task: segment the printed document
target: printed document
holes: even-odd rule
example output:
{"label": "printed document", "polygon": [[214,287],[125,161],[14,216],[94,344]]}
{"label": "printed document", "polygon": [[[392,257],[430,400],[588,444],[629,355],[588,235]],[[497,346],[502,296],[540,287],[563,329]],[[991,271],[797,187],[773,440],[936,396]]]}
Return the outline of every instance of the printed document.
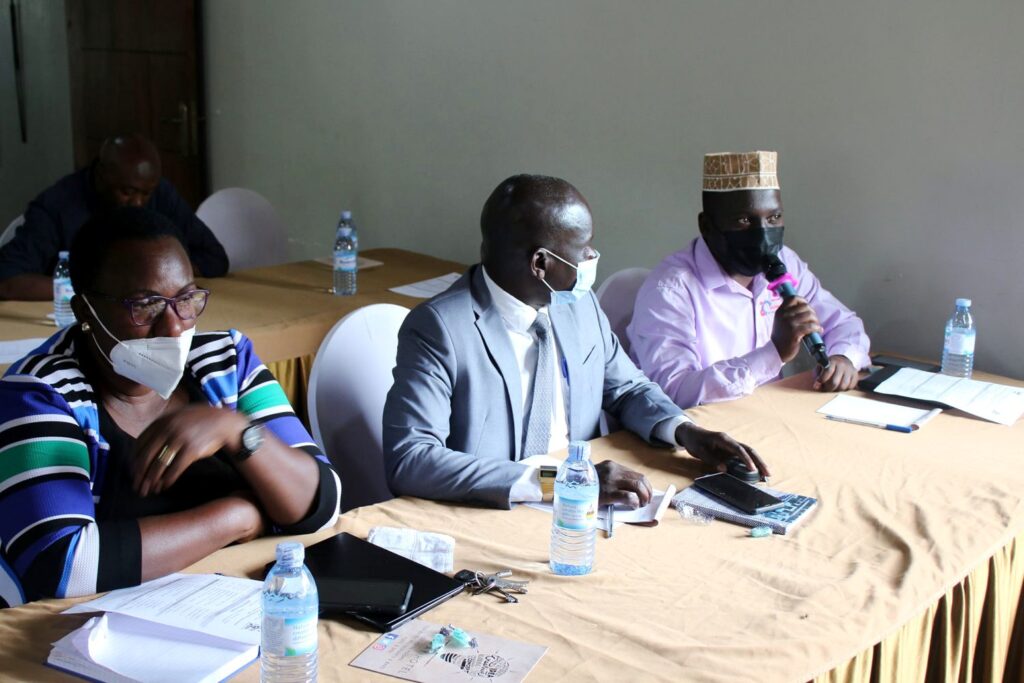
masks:
{"label": "printed document", "polygon": [[115,590],[99,598],[72,607],[64,613],[110,612],[251,644],[259,644],[261,617],[261,601],[262,582],[253,580],[217,575],[192,575],[179,573],[160,578],[131,588]]}
{"label": "printed document", "polygon": [[352,661],[351,666],[407,680],[428,683],[491,681],[498,683],[516,683],[523,680],[547,651],[547,647],[510,640],[487,634],[472,632],[478,642],[476,647],[445,647],[432,655],[429,650],[433,636],[439,632],[441,625],[415,619],[393,631],[379,636],[374,643]]}
{"label": "printed document", "polygon": [[129,683],[139,681],[150,683],[176,683],[180,681],[198,681],[211,683],[225,679],[257,658],[260,639],[262,583],[258,581],[215,575],[173,574],[135,587],[116,590],[104,596],[72,607],[64,613],[105,612],[54,643],[47,660],[51,666],[95,680]]}
{"label": "printed document", "polygon": [[874,392],[940,403],[987,420],[1005,425],[1012,425],[1024,412],[1024,388],[950,376],[907,368],[902,368],[877,387]]}

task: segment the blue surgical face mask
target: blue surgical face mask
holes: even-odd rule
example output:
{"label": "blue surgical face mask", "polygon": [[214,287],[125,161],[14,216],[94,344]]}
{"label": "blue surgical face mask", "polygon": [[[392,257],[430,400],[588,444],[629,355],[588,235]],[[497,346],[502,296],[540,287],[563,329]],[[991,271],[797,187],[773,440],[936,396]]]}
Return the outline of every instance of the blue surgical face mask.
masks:
{"label": "blue surgical face mask", "polygon": [[541,281],[551,290],[551,304],[554,305],[575,303],[585,296],[592,288],[596,280],[597,267],[600,255],[597,251],[594,258],[575,264],[571,263],[548,249],[542,248],[547,253],[576,270],[576,280],[572,289],[565,291],[555,290],[541,277]]}

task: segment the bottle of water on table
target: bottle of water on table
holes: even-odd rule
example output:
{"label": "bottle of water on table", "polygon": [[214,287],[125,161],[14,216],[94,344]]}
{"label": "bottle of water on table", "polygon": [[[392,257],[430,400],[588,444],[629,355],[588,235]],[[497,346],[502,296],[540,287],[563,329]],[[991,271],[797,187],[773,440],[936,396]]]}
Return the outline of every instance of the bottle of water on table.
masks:
{"label": "bottle of water on table", "polygon": [[313,682],[317,681],[318,646],[317,625],[319,608],[318,593],[314,579],[304,564],[304,545],[296,542],[284,542],[276,546],[276,563],[268,574],[263,586],[260,661],[260,679],[262,683]]}
{"label": "bottle of water on table", "polygon": [[53,295],[55,324],[61,329],[75,323],[76,319],[69,303],[74,294],[69,272],[69,251],[60,251],[58,261],[53,277]]}
{"label": "bottle of water on table", "polygon": [[964,378],[970,378],[972,374],[976,332],[973,318],[970,311],[971,299],[958,298],[955,303],[956,307],[953,316],[946,322],[944,345],[941,366],[941,373],[948,375]]}
{"label": "bottle of water on table", "polygon": [[569,455],[558,469],[554,490],[554,504],[550,551],[550,566],[553,573],[561,575],[581,575],[589,573],[593,568],[598,511],[599,481],[596,470],[590,459],[590,444],[585,441],[574,441],[569,444]]}
{"label": "bottle of water on table", "polygon": [[342,212],[337,226],[333,260],[334,280],[334,295],[356,295],[357,287],[358,253],[358,236],[351,212],[346,210]]}

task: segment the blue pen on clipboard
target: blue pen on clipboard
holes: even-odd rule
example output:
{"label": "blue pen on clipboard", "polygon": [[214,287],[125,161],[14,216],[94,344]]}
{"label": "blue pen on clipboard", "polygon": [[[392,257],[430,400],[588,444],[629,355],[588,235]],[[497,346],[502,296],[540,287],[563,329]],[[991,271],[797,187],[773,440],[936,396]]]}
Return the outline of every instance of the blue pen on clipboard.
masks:
{"label": "blue pen on clipboard", "polygon": [[913,429],[905,426],[852,419],[830,415],[826,415],[826,419],[834,421],[871,427],[903,433],[912,433]]}

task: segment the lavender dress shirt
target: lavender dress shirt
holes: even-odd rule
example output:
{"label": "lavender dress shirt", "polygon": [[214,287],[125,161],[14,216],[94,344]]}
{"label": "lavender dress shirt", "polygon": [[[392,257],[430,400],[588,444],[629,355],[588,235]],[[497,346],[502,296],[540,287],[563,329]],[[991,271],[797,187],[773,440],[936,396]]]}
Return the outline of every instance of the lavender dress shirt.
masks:
{"label": "lavender dress shirt", "polygon": [[[632,360],[682,408],[728,400],[749,394],[760,384],[779,378],[783,363],[771,339],[775,312],[782,300],[768,289],[764,274],[754,277],[749,291],[730,277],[716,261],[702,237],[698,237],[687,247],[666,257],[650,274],[637,294],[633,318],[626,330]],[[821,324],[829,355],[845,355],[857,369],[869,365],[869,341],[860,318],[825,289],[795,252],[785,246],[778,255],[798,282],[796,290],[813,308]]]}

